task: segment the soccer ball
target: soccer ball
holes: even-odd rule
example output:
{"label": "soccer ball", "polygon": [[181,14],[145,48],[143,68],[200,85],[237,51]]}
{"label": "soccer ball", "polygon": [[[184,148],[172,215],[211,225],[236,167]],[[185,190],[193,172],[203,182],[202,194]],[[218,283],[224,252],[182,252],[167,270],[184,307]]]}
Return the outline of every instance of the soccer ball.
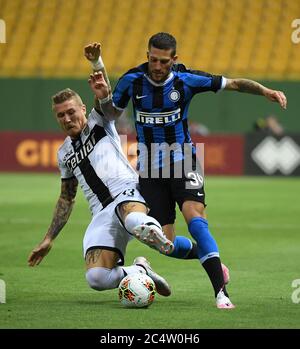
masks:
{"label": "soccer ball", "polygon": [[153,302],[155,298],[156,290],[154,282],[148,275],[140,273],[137,273],[128,275],[122,279],[119,285],[118,291],[119,295],[119,299],[122,305],[126,307],[134,308],[139,308],[146,307],[150,306]]}

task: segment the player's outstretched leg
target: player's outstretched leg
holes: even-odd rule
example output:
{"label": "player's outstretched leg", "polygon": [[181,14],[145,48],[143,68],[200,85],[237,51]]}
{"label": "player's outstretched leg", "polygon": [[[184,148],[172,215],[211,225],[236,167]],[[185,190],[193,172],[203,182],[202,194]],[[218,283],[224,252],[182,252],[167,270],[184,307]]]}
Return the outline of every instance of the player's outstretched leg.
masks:
{"label": "player's outstretched leg", "polygon": [[150,266],[150,264],[145,257],[138,257],[134,260],[133,265],[127,266],[117,266],[111,269],[102,267],[94,267],[87,270],[86,275],[86,279],[90,287],[96,290],[100,291],[117,288],[121,280],[127,275],[138,273],[146,274],[151,277],[155,284],[157,292],[161,295],[165,296],[169,296],[171,293],[171,289],[167,281],[161,276],[154,271]]}
{"label": "player's outstretched leg", "polygon": [[157,225],[151,224],[142,224],[135,227],[132,232],[135,237],[142,242],[166,255],[167,255],[173,252],[174,246],[171,240],[167,239],[162,230]]}
{"label": "player's outstretched leg", "polygon": [[146,274],[152,278],[155,284],[157,292],[161,295],[164,296],[170,296],[171,292],[171,290],[170,286],[166,280],[161,276],[155,272],[154,271],[150,266],[150,264],[148,260],[144,257],[136,257],[133,263],[134,265],[142,267],[146,272]]}
{"label": "player's outstretched leg", "polygon": [[153,248],[164,254],[168,255],[174,250],[174,246],[171,240],[168,239],[163,232],[161,226],[157,220],[152,217],[145,214],[141,212],[131,212],[126,216],[125,221],[125,225],[126,229],[140,241],[152,248]]}

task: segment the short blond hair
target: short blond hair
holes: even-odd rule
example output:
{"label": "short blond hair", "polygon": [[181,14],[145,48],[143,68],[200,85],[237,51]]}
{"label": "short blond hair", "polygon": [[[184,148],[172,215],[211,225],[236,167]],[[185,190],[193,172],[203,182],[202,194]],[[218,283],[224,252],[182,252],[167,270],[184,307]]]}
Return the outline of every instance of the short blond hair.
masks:
{"label": "short blond hair", "polygon": [[83,105],[83,103],[81,97],[74,91],[69,88],[67,88],[58,92],[54,95],[52,97],[52,109],[54,109],[54,105],[62,103],[68,100],[73,98],[77,101],[79,105]]}

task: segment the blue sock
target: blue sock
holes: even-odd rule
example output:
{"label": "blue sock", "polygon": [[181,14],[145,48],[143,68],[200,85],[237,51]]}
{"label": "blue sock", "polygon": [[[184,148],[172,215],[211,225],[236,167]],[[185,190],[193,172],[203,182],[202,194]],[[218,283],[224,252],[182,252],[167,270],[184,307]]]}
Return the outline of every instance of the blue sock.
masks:
{"label": "blue sock", "polygon": [[168,256],[176,258],[183,259],[188,255],[191,250],[193,246],[192,242],[189,238],[182,236],[176,236],[175,240],[173,241],[174,247],[174,248],[173,252],[169,255]]}
{"label": "blue sock", "polygon": [[196,240],[198,248],[198,256],[202,264],[209,258],[215,257],[219,257],[219,251],[216,242],[210,232],[208,228],[208,224],[207,220],[201,217],[195,217],[189,222],[188,227],[189,230],[194,239]]}

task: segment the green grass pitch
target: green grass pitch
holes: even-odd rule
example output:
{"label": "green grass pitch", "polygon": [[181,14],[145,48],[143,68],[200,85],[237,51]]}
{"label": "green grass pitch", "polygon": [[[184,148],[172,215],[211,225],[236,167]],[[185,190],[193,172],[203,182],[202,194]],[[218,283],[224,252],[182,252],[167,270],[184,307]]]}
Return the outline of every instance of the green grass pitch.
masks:
{"label": "green grass pitch", "polygon": [[[292,303],[292,280],[300,279],[299,258],[300,239],[299,204],[300,178],[208,177],[206,181],[207,210],[211,231],[217,240],[223,262],[231,269],[231,280],[228,290],[237,308],[229,311],[216,309],[211,285],[203,269],[197,261],[183,261],[163,256],[137,241],[132,241],[127,247],[126,264],[130,264],[136,256],[143,255],[150,259],[154,269],[166,277],[172,286],[172,295],[168,298],[157,296],[153,305],[147,309],[125,309],[120,306],[116,290],[98,292],[89,288],[85,280],[85,272],[82,254],[82,238],[90,218],[89,208],[80,191],[69,222],[56,240],[53,249],[40,265],[34,269],[27,266],[27,257],[32,248],[42,239],[50,221],[60,187],[59,175],[31,174],[0,174],[0,278],[6,282],[6,304],[0,304],[0,328],[36,329],[41,328],[155,329],[162,328],[168,329],[245,328],[300,328],[300,303]],[[188,236],[188,230],[179,212],[176,231]]]}

